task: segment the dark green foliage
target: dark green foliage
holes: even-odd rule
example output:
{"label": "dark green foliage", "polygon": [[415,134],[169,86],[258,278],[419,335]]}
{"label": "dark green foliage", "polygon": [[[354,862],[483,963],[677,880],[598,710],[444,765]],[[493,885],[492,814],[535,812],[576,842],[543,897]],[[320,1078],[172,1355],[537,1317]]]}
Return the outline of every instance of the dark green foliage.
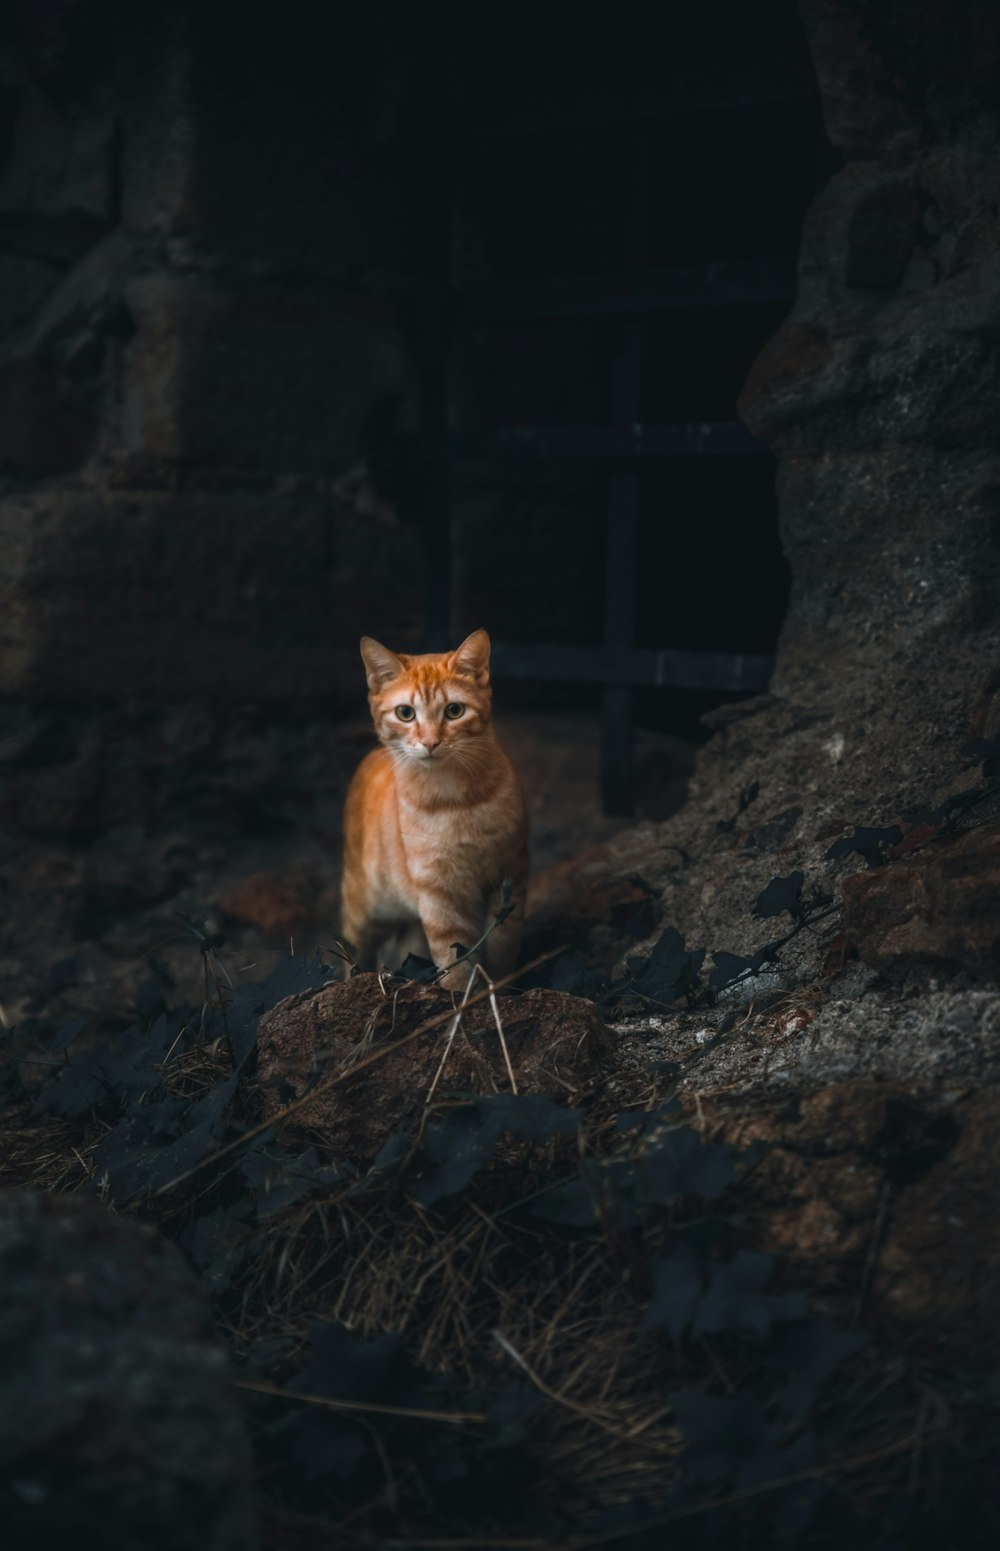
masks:
{"label": "dark green foliage", "polygon": [[796,871],[785,877],[774,877],[758,897],[753,908],[753,915],[763,919],[775,917],[787,912],[793,919],[798,919],[801,913],[802,905],[801,897],[804,875],[802,871]]}
{"label": "dark green foliage", "polygon": [[962,747],[961,754],[966,761],[965,769],[979,764],[983,778],[989,780],[1000,777],[1000,735],[992,738],[979,738],[971,741]]}
{"label": "dark green foliage", "polygon": [[[308,1147],[291,1152],[241,1108],[241,1076],[251,1068],[259,1015],[287,995],[321,985],[330,973],[321,963],[285,957],[263,983],[232,988],[217,955],[222,941],[193,918],[184,923],[205,963],[206,1003],[201,1009],[170,1009],[162,978],[143,991],[134,1028],[86,1044],[87,1028],[75,1025],[48,1040],[40,1058],[56,1065],[34,1108],[77,1122],[96,1114],[108,1127],[98,1147],[98,1184],[112,1203],[144,1211],[177,1239],[222,1309],[234,1307],[267,1239],[332,1195],[391,1199],[405,1210],[456,1215],[483,1172],[515,1155],[535,1158],[543,1181],[505,1209],[525,1244],[541,1238],[559,1248],[582,1237],[618,1246],[629,1273],[635,1335],[653,1371],[704,1374],[669,1398],[686,1447],[669,1498],[623,1505],[617,1536],[627,1548],[663,1543],[656,1518],[697,1510],[719,1536],[759,1530],[772,1540],[806,1531],[821,1493],[815,1479],[779,1484],[818,1465],[817,1445],[806,1424],[823,1384],[860,1342],[808,1310],[802,1293],[773,1289],[779,1273],[772,1259],[745,1247],[739,1206],[743,1180],[758,1154],[706,1141],[682,1122],[677,1101],[618,1116],[610,1151],[587,1150],[584,1114],[537,1095],[454,1096],[413,1135],[390,1135],[364,1177]],[[464,1493],[471,1514],[509,1512],[512,1460],[520,1480],[529,1480],[532,1438],[550,1401],[506,1366],[488,1367],[472,1394],[460,1380],[421,1371],[397,1333],[366,1340],[330,1319],[311,1325],[307,1358],[295,1367],[288,1342],[253,1343],[242,1372],[277,1393],[246,1392],[267,1466],[289,1494],[336,1491],[363,1503],[380,1490],[387,1457],[416,1473],[425,1492]],[[773,879],[757,900],[758,916],[790,916],[789,932],[748,957],[716,951],[708,984],[702,977],[705,949],[689,949],[675,928],[666,927],[645,960],[632,966],[626,991],[656,1005],[705,1002],[777,958],[785,942],[825,912],[830,900],[817,890],[803,899],[803,874]],[[217,1079],[188,1096],[169,1076],[178,1056],[214,1041]],[[700,1357],[706,1342],[738,1352],[745,1377],[736,1394],[722,1393]],[[714,1506],[715,1497],[774,1481],[750,1508]],[[446,1426],[432,1419],[447,1410],[476,1416],[475,1428]],[[435,967],[411,957],[403,977],[431,982]],[[581,1508],[570,1528],[585,1535],[602,1527]],[[507,891],[495,920],[513,908]]]}
{"label": "dark green foliage", "polygon": [[426,1206],[462,1190],[491,1159],[500,1136],[504,1131],[521,1140],[539,1142],[555,1136],[575,1133],[578,1115],[539,1095],[496,1095],[462,1104],[428,1127],[420,1144],[413,1153],[414,1197]]}
{"label": "dark green foliage", "polygon": [[[77,1045],[87,1028],[77,1020],[41,1043],[41,1058],[52,1066],[52,1075],[37,1095],[33,1112],[77,1121],[96,1113],[112,1125],[96,1150],[99,1189],[117,1206],[137,1202],[201,1163],[228,1135],[241,1072],[254,1053],[258,1021],[262,1013],[290,994],[326,983],[330,971],[318,961],[285,956],[265,980],[230,991],[218,986],[215,999],[201,1009],[179,1008],[161,1012],[151,1027],[136,1025],[117,1034]],[[232,1065],[207,1092],[187,1099],[171,1091],[164,1064],[168,1058],[216,1035],[224,1037]],[[218,939],[201,935],[198,923],[185,921],[205,956],[215,952]]]}
{"label": "dark green foliage", "polygon": [[[392,1400],[399,1404],[400,1381],[405,1379],[407,1364],[400,1337],[391,1334],[366,1342],[342,1326],[324,1322],[311,1327],[308,1367],[292,1380],[291,1387],[311,1396],[356,1402]],[[307,1480],[330,1473],[341,1478],[349,1477],[360,1464],[370,1446],[370,1435],[356,1420],[307,1405],[292,1416],[289,1427],[291,1457],[299,1463]]]}
{"label": "dark green foliage", "polygon": [[670,1007],[683,995],[691,1001],[700,986],[700,969],[705,957],[705,949],[687,950],[683,937],[674,927],[667,927],[661,934],[641,969],[629,979],[628,990],[646,999]]}
{"label": "dark green foliage", "polygon": [[437,978],[438,974],[437,968],[432,961],[410,952],[395,973],[401,978],[422,983],[431,983]]}
{"label": "dark green foliage", "polygon": [[291,1155],[276,1146],[267,1146],[263,1136],[242,1158],[240,1169],[243,1178],[253,1193],[256,1221],[261,1222],[295,1204],[350,1177],[348,1171],[336,1165],[322,1165],[313,1145],[296,1155]]}

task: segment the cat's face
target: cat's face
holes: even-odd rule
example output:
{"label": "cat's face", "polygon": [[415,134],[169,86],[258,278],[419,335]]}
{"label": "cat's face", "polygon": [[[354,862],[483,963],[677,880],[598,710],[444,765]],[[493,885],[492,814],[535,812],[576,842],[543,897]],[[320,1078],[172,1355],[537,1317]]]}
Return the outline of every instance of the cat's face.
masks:
{"label": "cat's face", "polygon": [[490,729],[489,638],[485,630],[477,630],[452,653],[412,656],[393,653],[370,637],[361,638],[361,652],[365,664],[373,722],[379,738],[397,759],[430,769],[450,763],[458,766],[474,757],[475,741]]}

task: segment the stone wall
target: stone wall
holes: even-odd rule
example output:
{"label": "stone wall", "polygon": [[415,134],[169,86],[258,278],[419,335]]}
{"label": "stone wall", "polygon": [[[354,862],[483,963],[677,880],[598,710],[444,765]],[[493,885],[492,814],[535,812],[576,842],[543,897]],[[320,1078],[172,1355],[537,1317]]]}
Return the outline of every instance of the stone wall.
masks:
{"label": "stone wall", "polygon": [[284,33],[228,26],[221,7],[127,6],[80,4],[16,8],[0,56],[0,100],[10,143],[0,146],[0,538],[6,559],[0,590],[0,694],[46,699],[343,697],[355,678],[356,638],[365,629],[409,639],[419,624],[419,545],[373,486],[368,470],[372,426],[389,414],[410,414],[414,389],[406,331],[416,252],[412,212],[382,151],[394,111],[388,58],[361,23],[345,25],[337,59],[313,50],[292,17]]}

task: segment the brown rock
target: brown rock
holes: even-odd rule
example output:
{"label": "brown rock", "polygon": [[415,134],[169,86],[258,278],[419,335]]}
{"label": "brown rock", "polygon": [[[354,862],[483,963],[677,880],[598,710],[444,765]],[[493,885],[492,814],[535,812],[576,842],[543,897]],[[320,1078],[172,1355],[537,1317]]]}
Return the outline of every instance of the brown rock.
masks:
{"label": "brown rock", "polygon": [[993,978],[1000,974],[1000,824],[991,824],[935,844],[886,866],[846,879],[843,886],[845,934],[867,964],[885,973],[901,972],[916,965],[938,966]]}
{"label": "brown rock", "polygon": [[[324,1091],[286,1123],[289,1130],[309,1132],[325,1147],[358,1159],[373,1156],[391,1133],[419,1121],[447,1045],[448,1022],[423,1030],[423,1024],[454,1007],[453,998],[441,989],[371,974],[363,974],[285,999],[261,1019],[258,1038],[258,1073],[264,1094],[265,1115],[273,1114],[291,1093],[301,1095],[310,1084],[324,1082],[385,1048],[387,1053],[347,1081]],[[535,989],[518,996],[498,996],[500,1016],[518,1089],[571,1102],[594,1078],[600,1060],[609,1054],[611,1036],[590,1002],[555,991]],[[453,1041],[436,1090],[437,1097],[456,1092],[487,1094],[512,1090],[492,1011],[485,1001],[469,1008]]]}
{"label": "brown rock", "polygon": [[887,1083],[849,1081],[802,1098],[797,1106],[740,1114],[701,1108],[716,1137],[743,1146],[762,1140],[768,1148],[753,1175],[757,1231],[763,1248],[809,1265],[810,1275],[860,1291],[867,1275],[874,1317],[911,1328],[927,1326],[965,1340],[973,1326],[985,1342],[1000,1342],[1000,1229],[996,1221],[994,1184],[1000,1161],[1000,1095],[984,1091],[963,1096],[933,1093]]}
{"label": "brown rock", "polygon": [[953,1106],[957,1138],[953,1149],[896,1199],[876,1264],[874,1292],[887,1314],[906,1323],[934,1324],[935,1335],[961,1339],[970,1324],[1000,1336],[1000,1226],[997,1221],[995,1184],[1000,1163],[1000,1095],[983,1091],[966,1097]]}

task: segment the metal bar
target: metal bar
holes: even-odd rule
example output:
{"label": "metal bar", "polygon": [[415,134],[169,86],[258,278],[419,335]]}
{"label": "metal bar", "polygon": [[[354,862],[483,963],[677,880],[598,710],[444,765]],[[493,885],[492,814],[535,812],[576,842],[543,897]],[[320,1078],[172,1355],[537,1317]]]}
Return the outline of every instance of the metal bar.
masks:
{"label": "metal bar", "polygon": [[[608,648],[627,652],[634,643],[638,528],[638,475],[635,468],[616,469],[610,475],[607,514],[605,592],[605,643]],[[634,699],[631,683],[605,683],[602,695],[601,735],[601,787],[604,812],[630,817],[634,808],[632,742]]]}
{"label": "metal bar", "polygon": [[729,421],[666,425],[617,425],[550,427],[507,427],[451,432],[445,439],[447,454],[453,461],[483,461],[514,459],[624,459],[646,457],[721,455],[764,455],[768,449],[739,421]]}
{"label": "metal bar", "polygon": [[486,324],[516,319],[526,320],[561,317],[610,315],[786,301],[794,298],[796,285],[795,263],[789,259],[763,259],[743,262],[714,263],[612,277],[569,276],[533,281],[456,289],[452,298],[452,320],[458,325]]}
{"label": "metal bar", "polygon": [[730,652],[709,652],[605,646],[585,647],[548,644],[527,645],[493,642],[491,656],[494,673],[501,678],[646,687],[706,689],[754,693],[768,689],[775,660],[770,655]]}
{"label": "metal bar", "polygon": [[424,600],[423,643],[425,651],[446,650],[451,633],[452,555],[449,474],[446,448],[447,428],[451,228],[453,207],[454,171],[450,155],[451,83],[445,61],[436,65],[424,128],[422,166],[426,168],[420,260],[423,281],[419,317],[421,343],[418,430],[424,453],[415,470],[415,511],[421,532]]}
{"label": "metal bar", "polygon": [[[604,640],[609,648],[627,650],[634,646],[636,625],[636,582],[639,530],[639,474],[635,464],[612,469],[608,484],[606,548]],[[632,685],[605,685],[602,694],[601,741],[601,802],[606,813],[630,817],[634,811],[633,752],[634,695]],[[634,315],[625,322],[620,350],[615,360],[612,387],[612,412],[615,429],[634,435],[641,414],[643,365],[646,341],[646,323]],[[649,182],[649,137],[641,130],[635,134],[628,158],[629,192],[626,275],[638,273],[648,261]]]}

